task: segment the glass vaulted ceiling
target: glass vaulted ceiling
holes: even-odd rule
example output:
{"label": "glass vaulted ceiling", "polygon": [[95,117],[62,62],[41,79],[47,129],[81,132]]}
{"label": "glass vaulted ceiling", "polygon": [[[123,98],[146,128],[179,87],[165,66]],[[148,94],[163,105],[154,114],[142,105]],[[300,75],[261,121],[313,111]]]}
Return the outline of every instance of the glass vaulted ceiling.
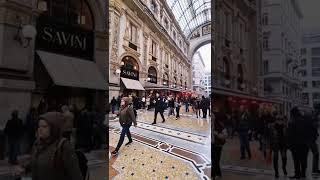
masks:
{"label": "glass vaulted ceiling", "polygon": [[200,25],[211,21],[211,0],[166,0],[168,5],[171,9],[175,17],[184,33],[184,34],[187,38],[193,30]]}

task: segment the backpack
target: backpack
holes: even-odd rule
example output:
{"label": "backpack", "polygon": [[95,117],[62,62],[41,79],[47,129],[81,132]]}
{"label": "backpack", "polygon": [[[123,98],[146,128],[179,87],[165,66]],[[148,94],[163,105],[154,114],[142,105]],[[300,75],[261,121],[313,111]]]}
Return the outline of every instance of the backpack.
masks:
{"label": "backpack", "polygon": [[[83,180],[89,180],[88,164],[87,166],[88,161],[84,153],[78,150],[76,150],[75,153],[77,157],[79,165],[80,170],[83,178]],[[55,165],[56,163],[58,168],[59,164],[61,167],[62,157],[63,147],[64,143],[68,140],[66,138],[62,138],[58,144],[58,145],[55,152]],[[58,163],[57,161],[58,159]]]}

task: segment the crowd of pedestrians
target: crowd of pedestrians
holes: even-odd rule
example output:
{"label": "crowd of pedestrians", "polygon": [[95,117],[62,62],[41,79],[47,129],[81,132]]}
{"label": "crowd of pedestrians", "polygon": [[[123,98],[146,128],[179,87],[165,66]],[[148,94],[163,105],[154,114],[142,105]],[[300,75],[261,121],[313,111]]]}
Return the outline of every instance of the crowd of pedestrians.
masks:
{"label": "crowd of pedestrians", "polygon": [[157,119],[159,113],[164,124],[166,120],[164,115],[164,111],[168,108],[168,118],[173,115],[177,121],[180,117],[180,110],[183,105],[185,105],[186,110],[184,111],[189,112],[189,106],[192,106],[193,111],[198,119],[200,116],[200,109],[202,110],[203,118],[207,118],[207,111],[210,110],[210,99],[206,98],[202,96],[201,100],[197,97],[190,97],[192,96],[184,97],[180,97],[172,95],[164,96],[159,93],[155,93],[155,95],[150,95],[146,97],[138,97],[134,95],[124,96],[120,96],[116,99],[117,98],[113,97],[110,103],[111,104],[112,114],[116,114],[119,118],[119,122],[122,128],[119,140],[116,149],[110,154],[117,155],[124,141],[125,136],[127,135],[129,142],[124,145],[128,145],[132,143],[130,128],[133,124],[136,128],[137,124],[137,114],[136,110],[140,109],[149,110],[154,107],[154,119],[152,124],[157,124]]}
{"label": "crowd of pedestrians", "polygon": [[[13,111],[10,118],[7,122],[5,127],[1,134],[0,149],[1,160],[6,157],[6,151],[8,154],[8,162],[12,165],[18,166],[17,171],[19,176],[25,173],[31,173],[33,179],[59,179],[82,180],[86,175],[86,164],[87,160],[84,154],[96,149],[101,149],[103,144],[105,144],[105,136],[106,128],[104,124],[105,117],[104,112],[100,112],[91,106],[85,106],[82,110],[78,110],[76,105],[68,105],[50,106],[42,100],[37,108],[31,108],[24,121],[22,120],[17,109]],[[24,154],[31,154],[31,159],[25,164],[19,164],[18,157]],[[21,144],[27,144],[28,148],[22,148]]]}
{"label": "crowd of pedestrians", "polygon": [[287,167],[288,152],[291,152],[294,168],[294,175],[289,177],[292,179],[306,178],[306,171],[308,162],[308,152],[311,151],[313,155],[312,172],[314,174],[320,174],[319,167],[319,151],[317,141],[319,135],[318,132],[318,123],[320,119],[320,111],[310,112],[303,112],[296,107],[291,110],[289,118],[274,110],[261,109],[259,112],[251,112],[244,106],[240,106],[239,111],[235,111],[228,113],[218,108],[214,114],[214,143],[213,176],[217,179],[222,176],[220,166],[221,155],[223,152],[223,147],[226,142],[237,134],[240,144],[240,160],[248,159],[250,160],[252,156],[250,142],[256,140],[260,146],[258,148],[261,152],[261,154],[267,161],[268,157],[272,157],[274,173],[275,178],[279,178],[279,157],[281,157],[281,168],[284,176],[288,176]]}

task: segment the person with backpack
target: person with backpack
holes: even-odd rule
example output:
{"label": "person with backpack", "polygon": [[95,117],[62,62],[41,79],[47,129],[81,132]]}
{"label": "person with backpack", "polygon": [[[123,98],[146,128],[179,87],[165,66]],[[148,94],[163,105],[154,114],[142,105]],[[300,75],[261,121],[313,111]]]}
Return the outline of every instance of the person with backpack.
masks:
{"label": "person with backpack", "polygon": [[76,153],[70,142],[62,136],[64,117],[60,112],[49,112],[44,114],[39,117],[39,120],[37,132],[37,139],[32,149],[31,157],[31,161],[21,167],[17,168],[17,174],[20,175],[31,172],[33,180],[58,180],[85,180],[80,169],[79,153]]}
{"label": "person with backpack", "polygon": [[129,142],[124,145],[128,145],[132,143],[133,142],[130,131],[130,128],[132,124],[133,123],[135,127],[137,126],[136,115],[135,117],[134,109],[131,104],[132,104],[132,102],[131,98],[127,97],[124,97],[121,102],[121,108],[119,114],[119,120],[120,124],[122,127],[122,129],[118,143],[116,149],[110,154],[116,155],[118,152],[124,141],[125,135],[127,135]]}

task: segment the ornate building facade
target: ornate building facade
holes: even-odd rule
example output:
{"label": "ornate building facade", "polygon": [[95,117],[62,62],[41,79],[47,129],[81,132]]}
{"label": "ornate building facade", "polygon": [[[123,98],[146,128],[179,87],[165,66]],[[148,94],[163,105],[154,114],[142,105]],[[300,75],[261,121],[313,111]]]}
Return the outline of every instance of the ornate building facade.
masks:
{"label": "ornate building facade", "polygon": [[44,110],[57,107],[61,104],[76,104],[78,108],[82,108],[86,105],[94,106],[98,108],[102,111],[106,111],[104,102],[107,86],[107,69],[108,65],[105,61],[105,56],[107,53],[107,27],[105,22],[107,11],[106,1],[98,0],[82,0],[76,1],[68,0],[64,1],[52,0],[7,0],[0,2],[0,119],[0,129],[2,129],[5,123],[10,117],[12,110],[19,110],[20,114],[20,118],[24,119],[31,107],[38,108],[42,102]]}
{"label": "ornate building facade", "polygon": [[260,57],[259,50],[257,26],[257,9],[255,1],[243,0],[239,1],[225,0],[217,0],[215,5],[217,18],[216,17],[215,42],[215,60],[213,63],[214,84],[213,89],[215,100],[215,104],[217,108],[222,107],[228,107],[229,112],[230,111],[241,104],[251,106],[251,104],[267,103],[266,100],[259,96],[262,88],[259,82],[260,64]]}
{"label": "ornate building facade", "polygon": [[133,94],[142,95],[149,91],[160,90],[163,92],[178,92],[191,89],[191,60],[188,60],[189,43],[179,26],[167,4],[162,1],[154,0],[150,0],[140,1],[136,0],[130,1],[114,0],[109,2],[109,60],[110,64],[109,69],[109,98],[116,97],[122,94],[135,93]]}

